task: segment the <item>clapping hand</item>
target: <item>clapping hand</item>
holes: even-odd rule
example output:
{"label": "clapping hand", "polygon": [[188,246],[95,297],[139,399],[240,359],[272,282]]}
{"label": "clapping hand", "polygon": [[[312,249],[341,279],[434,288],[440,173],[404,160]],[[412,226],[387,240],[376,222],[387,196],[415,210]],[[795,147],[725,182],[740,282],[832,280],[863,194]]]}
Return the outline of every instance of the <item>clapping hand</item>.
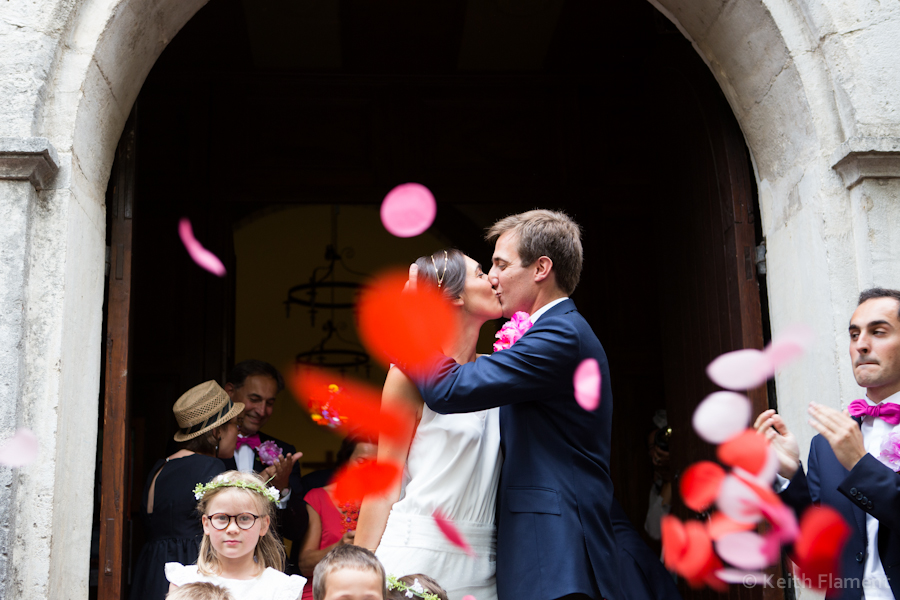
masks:
{"label": "clapping hand", "polygon": [[754,429],[760,434],[766,437],[779,459],[779,474],[787,479],[791,479],[799,467],[799,446],[797,440],[789,430],[781,417],[774,410],[769,409],[759,415],[754,424]]}
{"label": "clapping hand", "polygon": [[861,431],[857,422],[852,419],[847,411],[840,411],[811,401],[808,411],[811,417],[810,424],[827,440],[839,462],[848,470],[852,470],[857,463],[866,453]]}
{"label": "clapping hand", "polygon": [[296,452],[292,454],[290,452],[285,456],[279,456],[272,465],[268,466],[261,474],[262,478],[267,481],[271,480],[269,484],[280,490],[290,489],[289,477],[294,465],[297,460],[303,456],[303,452]]}

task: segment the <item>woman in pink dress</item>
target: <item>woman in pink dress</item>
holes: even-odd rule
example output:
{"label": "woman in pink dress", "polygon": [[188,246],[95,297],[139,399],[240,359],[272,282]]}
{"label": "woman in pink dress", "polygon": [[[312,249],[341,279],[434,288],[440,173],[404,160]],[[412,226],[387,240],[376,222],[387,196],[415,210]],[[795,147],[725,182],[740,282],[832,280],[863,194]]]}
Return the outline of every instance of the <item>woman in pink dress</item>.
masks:
{"label": "woman in pink dress", "polygon": [[[313,573],[316,566],[329,550],[338,545],[353,543],[359,510],[359,503],[337,504],[333,496],[334,484],[330,483],[324,487],[311,489],[304,497],[309,515],[309,524],[300,554],[299,561],[300,572],[308,580],[303,592],[302,600],[313,600]],[[338,455],[335,472],[348,464],[358,464],[368,461],[375,461],[377,454],[377,444],[372,440],[350,435],[345,441]]]}

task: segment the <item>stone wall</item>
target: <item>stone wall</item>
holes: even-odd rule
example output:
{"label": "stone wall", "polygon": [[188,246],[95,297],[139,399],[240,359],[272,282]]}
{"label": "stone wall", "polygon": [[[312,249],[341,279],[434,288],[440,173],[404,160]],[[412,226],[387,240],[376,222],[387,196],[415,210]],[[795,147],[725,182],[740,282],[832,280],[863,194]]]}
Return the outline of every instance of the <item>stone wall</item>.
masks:
{"label": "stone wall", "polygon": [[[22,424],[33,428],[41,440],[41,461],[24,470],[0,472],[0,598],[86,598],[93,486],[99,380],[105,233],[104,195],[117,141],[143,80],[165,46],[204,0],[7,0],[0,5],[0,216],[6,228],[0,233],[0,439]],[[859,289],[875,284],[900,287],[896,266],[900,260],[900,234],[890,224],[900,223],[900,142],[900,70],[895,51],[900,45],[900,5],[872,0],[651,0],[689,38],[720,84],[748,141],[757,179],[766,240],[770,308],[774,333],[793,321],[806,321],[819,332],[819,343],[806,359],[776,375],[780,408],[805,447],[812,435],[804,414],[807,402],[814,399],[836,407],[859,395],[847,359],[846,325]],[[35,171],[23,174],[22,162],[33,161]]]}

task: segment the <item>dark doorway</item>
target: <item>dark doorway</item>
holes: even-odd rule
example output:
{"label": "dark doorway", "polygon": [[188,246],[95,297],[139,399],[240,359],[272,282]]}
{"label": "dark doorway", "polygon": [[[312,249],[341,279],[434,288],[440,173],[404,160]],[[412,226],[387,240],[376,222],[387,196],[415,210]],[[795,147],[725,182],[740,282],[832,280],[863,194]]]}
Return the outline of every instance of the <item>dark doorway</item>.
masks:
{"label": "dark doorway", "polygon": [[[235,355],[235,296],[243,274],[236,267],[233,228],[260,215],[292,205],[376,206],[394,185],[413,180],[429,186],[440,203],[435,236],[488,263],[491,251],[479,234],[498,217],[536,207],[567,210],[584,227],[585,271],[573,298],[608,352],[615,403],[612,473],[617,496],[638,530],[642,532],[652,475],[646,444],[656,410],[668,410],[675,471],[712,452],[694,436],[688,421],[695,405],[714,389],[703,367],[719,353],[742,347],[762,347],[763,333],[754,257],[757,207],[751,167],[740,130],[712,75],[686,39],[647,2],[600,3],[578,0],[525,3],[497,0],[482,8],[457,0],[427,2],[354,0],[299,5],[281,0],[216,0],[202,9],[175,38],[152,70],[138,99],[130,385],[130,517],[135,531],[126,526],[122,584],[127,591],[129,561],[138,554],[140,500],[147,469],[163,455],[175,426],[170,407],[182,392],[207,378],[220,380]],[[191,216],[197,236],[226,262],[230,275],[220,280],[200,272],[186,257],[176,234],[177,220]],[[733,590],[732,597],[761,597],[760,590]],[[760,411],[766,407],[765,391],[753,399]],[[306,451],[304,439],[285,439]],[[705,596],[684,588],[685,597]]]}

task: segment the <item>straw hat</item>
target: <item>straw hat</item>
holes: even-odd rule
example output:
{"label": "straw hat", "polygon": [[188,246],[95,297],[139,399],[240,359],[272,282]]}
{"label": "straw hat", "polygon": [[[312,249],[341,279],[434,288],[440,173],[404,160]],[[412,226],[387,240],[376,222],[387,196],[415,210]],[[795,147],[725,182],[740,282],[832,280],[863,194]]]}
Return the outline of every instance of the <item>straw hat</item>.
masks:
{"label": "straw hat", "polygon": [[173,411],[180,428],[174,436],[175,441],[181,442],[195,438],[227,422],[237,415],[241,413],[244,408],[244,403],[233,403],[225,391],[213,379],[191,388],[178,399],[173,407]]}

